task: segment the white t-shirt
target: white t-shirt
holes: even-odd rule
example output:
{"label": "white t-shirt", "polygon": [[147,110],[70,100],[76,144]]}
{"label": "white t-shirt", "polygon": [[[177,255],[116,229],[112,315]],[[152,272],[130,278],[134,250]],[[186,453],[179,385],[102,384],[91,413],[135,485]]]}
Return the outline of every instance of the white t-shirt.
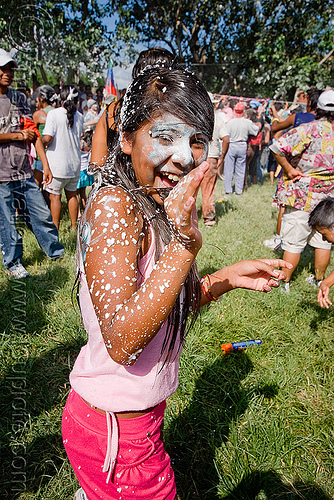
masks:
{"label": "white t-shirt", "polygon": [[74,116],[74,123],[72,128],[68,127],[67,113],[65,108],[61,107],[51,111],[47,115],[46,122],[43,135],[51,135],[53,139],[46,152],[47,157],[51,171],[54,177],[63,178],[74,178],[80,175],[81,156],[80,145],[80,141],[83,125],[83,116],[77,110]]}
{"label": "white t-shirt", "polygon": [[229,137],[229,143],[238,142],[247,142],[249,135],[256,136],[259,132],[259,127],[254,123],[250,120],[243,117],[239,118],[234,118],[229,121],[226,125]]}
{"label": "white t-shirt", "polygon": [[215,113],[214,128],[213,133],[212,140],[209,145],[208,157],[215,158],[220,158],[220,141],[223,137],[228,136],[228,134],[225,123],[225,118],[224,113],[218,112]]}

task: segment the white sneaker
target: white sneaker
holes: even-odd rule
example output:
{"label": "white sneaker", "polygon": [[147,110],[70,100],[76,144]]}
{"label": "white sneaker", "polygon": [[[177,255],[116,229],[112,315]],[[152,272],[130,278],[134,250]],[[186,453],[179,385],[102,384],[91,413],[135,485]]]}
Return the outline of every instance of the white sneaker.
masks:
{"label": "white sneaker", "polygon": [[8,269],[7,270],[13,278],[20,279],[25,278],[31,276],[21,263],[19,263],[14,265]]}
{"label": "white sneaker", "polygon": [[305,279],[305,280],[307,283],[315,288],[319,287],[322,282],[322,280],[317,280],[313,274],[312,274]]}
{"label": "white sneaker", "polygon": [[80,490],[77,490],[74,496],[73,500],[88,500],[86,494],[82,488],[78,489]]}
{"label": "white sneaker", "polygon": [[271,250],[275,250],[280,249],[281,245],[281,238],[278,238],[276,237],[271,239],[263,241],[264,246],[265,246],[271,249]]}

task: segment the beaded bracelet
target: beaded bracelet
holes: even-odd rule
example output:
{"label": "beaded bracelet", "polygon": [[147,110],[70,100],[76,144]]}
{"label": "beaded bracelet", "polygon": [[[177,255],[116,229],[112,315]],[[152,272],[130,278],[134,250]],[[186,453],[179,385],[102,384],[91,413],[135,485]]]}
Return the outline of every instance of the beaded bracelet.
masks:
{"label": "beaded bracelet", "polygon": [[201,279],[201,283],[203,290],[203,291],[207,298],[211,301],[215,301],[215,302],[219,300],[219,297],[216,297],[211,293],[210,288],[210,280],[208,274]]}

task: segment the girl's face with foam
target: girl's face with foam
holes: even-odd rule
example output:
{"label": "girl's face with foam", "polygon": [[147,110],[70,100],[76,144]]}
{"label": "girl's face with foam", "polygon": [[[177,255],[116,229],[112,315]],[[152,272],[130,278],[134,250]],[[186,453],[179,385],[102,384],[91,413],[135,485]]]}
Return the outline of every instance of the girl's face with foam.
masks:
{"label": "girl's face with foam", "polygon": [[[200,130],[183,122],[180,118],[164,111],[151,120],[144,123],[133,133],[124,133],[121,145],[123,152],[131,156],[132,164],[140,186],[155,188],[174,188],[182,178],[206,159],[208,146],[207,136]],[[157,203],[162,204],[163,200],[155,189],[148,190],[148,194],[152,195]]]}

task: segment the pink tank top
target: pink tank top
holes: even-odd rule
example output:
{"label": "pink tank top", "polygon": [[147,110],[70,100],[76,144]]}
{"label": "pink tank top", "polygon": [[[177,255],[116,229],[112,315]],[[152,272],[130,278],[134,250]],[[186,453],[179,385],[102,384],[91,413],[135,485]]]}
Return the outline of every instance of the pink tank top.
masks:
{"label": "pink tank top", "polygon": [[[80,292],[80,303],[85,330],[88,334],[88,343],[81,349],[70,376],[70,382],[73,389],[84,399],[92,405],[108,412],[137,411],[143,410],[157,405],[174,393],[178,385],[179,358],[181,351],[179,347],[179,341],[176,342],[174,351],[168,361],[164,363],[164,355],[161,357],[161,349],[167,327],[166,322],[153,339],[145,348],[135,363],[131,366],[125,366],[115,363],[107,352],[91,299],[85,274],[81,269],[80,276],[81,287]],[[149,250],[140,260],[138,266],[138,289],[154,268],[155,239],[151,229],[152,240]]]}

